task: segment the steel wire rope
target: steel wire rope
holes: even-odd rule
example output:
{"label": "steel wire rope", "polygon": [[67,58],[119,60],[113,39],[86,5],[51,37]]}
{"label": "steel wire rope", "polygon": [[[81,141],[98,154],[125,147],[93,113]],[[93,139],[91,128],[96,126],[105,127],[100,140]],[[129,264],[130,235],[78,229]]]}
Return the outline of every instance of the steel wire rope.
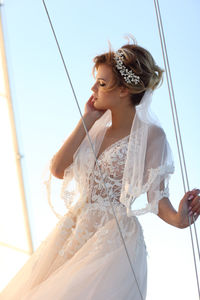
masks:
{"label": "steel wire rope", "polygon": [[[185,194],[186,192],[186,184],[189,191],[189,182],[184,152],[181,133],[179,122],[174,91],[172,78],[171,73],[168,56],[166,43],[161,14],[158,0],[154,0],[154,3],[157,21],[162,52],[165,68],[169,95],[171,108],[174,127],[175,133],[178,152],[179,159],[181,171],[183,183]],[[194,240],[191,223],[191,217],[188,213],[188,218],[190,231],[191,241],[193,254],[195,270],[199,298],[200,300],[200,288],[199,283],[197,266],[195,250]],[[195,219],[193,215],[193,220],[195,235],[196,243],[198,254],[200,260],[200,254],[198,238],[196,228]]]}
{"label": "steel wire rope", "polygon": [[193,217],[192,215],[193,220],[194,230],[196,238],[197,245],[196,245],[198,250],[199,262],[200,260],[200,250],[199,243],[198,239],[196,226],[195,221],[194,215]]}
{"label": "steel wire rope", "polygon": [[[81,110],[78,101],[72,82],[61,50],[51,19],[46,5],[45,0],[42,0],[52,31],[62,60],[66,74],[72,90],[73,95],[79,111],[84,128],[95,159],[96,164],[102,180],[105,189],[108,196],[109,196],[109,193],[105,182],[99,165],[91,139],[89,133],[85,124]],[[121,229],[117,218],[115,212],[112,202],[109,197],[108,197],[111,207],[117,226],[120,234],[121,240],[123,244],[128,260],[130,266],[133,274],[134,279],[136,283],[141,299],[144,300],[134,269],[125,243]]]}

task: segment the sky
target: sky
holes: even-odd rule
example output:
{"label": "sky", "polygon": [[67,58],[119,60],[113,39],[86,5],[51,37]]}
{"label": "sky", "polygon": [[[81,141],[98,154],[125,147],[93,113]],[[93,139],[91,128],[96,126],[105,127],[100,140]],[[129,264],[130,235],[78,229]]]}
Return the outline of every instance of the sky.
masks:
{"label": "sky", "polygon": [[[33,240],[35,250],[57,222],[48,205],[43,184],[45,171],[49,161],[73,129],[80,118],[48,21],[42,2],[37,0],[5,0],[2,9],[2,15],[10,81],[20,152],[23,156],[22,164],[27,202]],[[138,44],[148,49],[152,54],[158,64],[164,68],[153,0],[130,1],[106,0],[98,1],[94,0],[76,1],[61,0],[57,1],[46,1],[71,78],[82,110],[84,109],[84,104],[91,95],[91,87],[94,81],[92,74],[93,57],[108,50],[108,42],[110,41],[115,51],[126,42],[125,36],[132,34],[136,39]],[[164,28],[183,142],[190,185],[191,189],[199,186],[199,174],[200,164],[199,151],[200,147],[199,120],[200,103],[199,92],[200,79],[199,75],[200,63],[199,55],[200,51],[199,33],[200,23],[199,15],[200,11],[200,2],[196,0],[187,1],[183,0],[160,0],[160,6]],[[148,293],[147,300],[169,299],[198,300],[189,230],[181,230],[168,225],[154,215],[150,214],[139,218],[143,227],[148,253]],[[174,156],[176,171],[170,181],[170,199],[176,209],[184,193],[181,177],[166,81],[164,76],[164,82],[161,88],[155,91],[152,107],[154,111],[158,116],[170,143]],[[55,207],[59,212],[64,214],[65,208],[60,197],[60,181],[54,179],[52,200]],[[196,225],[199,232],[200,226],[199,220]]]}

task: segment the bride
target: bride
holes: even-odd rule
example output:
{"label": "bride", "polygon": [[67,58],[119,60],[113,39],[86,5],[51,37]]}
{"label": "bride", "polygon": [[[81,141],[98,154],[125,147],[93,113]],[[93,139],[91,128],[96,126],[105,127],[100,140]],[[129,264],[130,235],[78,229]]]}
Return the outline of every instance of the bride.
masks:
{"label": "bride", "polygon": [[[92,95],[86,104],[83,119],[79,121],[76,127],[52,160],[50,170],[54,176],[63,180],[62,195],[68,210],[58,223],[55,228],[4,290],[0,296],[1,300],[67,300],[76,300],[80,299],[89,300],[142,300],[146,298],[147,280],[146,251],[142,228],[136,216],[149,212],[153,212],[166,222],[178,228],[184,228],[188,226],[188,215],[197,219],[200,213],[200,203],[199,190],[195,189],[186,193],[181,200],[177,212],[173,207],[169,199],[168,185],[169,177],[174,170],[170,148],[163,130],[152,117],[149,110],[153,90],[158,86],[162,79],[162,71],[156,64],[150,53],[145,49],[135,44],[129,44],[122,46],[117,52],[110,51],[94,58],[94,70],[96,74],[96,80],[92,88]],[[147,193],[147,205],[142,205],[139,195]],[[90,135],[86,135],[85,127]]]}

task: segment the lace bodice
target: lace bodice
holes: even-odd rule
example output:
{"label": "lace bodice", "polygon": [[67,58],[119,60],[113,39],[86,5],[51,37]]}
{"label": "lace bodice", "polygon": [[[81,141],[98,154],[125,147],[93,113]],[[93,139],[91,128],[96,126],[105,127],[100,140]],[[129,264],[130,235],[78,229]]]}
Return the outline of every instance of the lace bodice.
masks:
{"label": "lace bodice", "polygon": [[[70,236],[68,242],[65,242],[62,248],[59,252],[59,256],[69,260],[82,246],[94,236],[95,242],[93,242],[90,252],[90,255],[107,250],[113,247],[119,248],[122,243],[115,217],[116,216],[122,234],[124,239],[133,238],[134,235],[139,246],[143,242],[143,238],[139,224],[135,217],[127,218],[127,210],[125,205],[119,201],[121,192],[123,174],[125,165],[128,147],[129,135],[112,144],[101,153],[98,158],[97,163],[93,164],[88,163],[88,167],[86,175],[88,176],[88,186],[86,188],[86,197],[83,202],[81,196],[68,210],[68,212],[58,225],[58,230],[62,232],[63,240],[66,240],[66,236]],[[64,195],[64,201],[68,200],[71,195],[66,189]],[[114,208],[114,214],[112,209],[112,208]]]}
{"label": "lace bodice", "polygon": [[101,153],[98,159],[98,166],[96,163],[93,171],[89,177],[89,185],[90,197],[88,202],[97,202],[95,201],[102,202],[109,201],[109,199],[114,202],[119,202],[120,194],[121,190],[122,180],[126,157],[128,144],[128,140],[129,136],[127,136],[117,141],[110,146]]}

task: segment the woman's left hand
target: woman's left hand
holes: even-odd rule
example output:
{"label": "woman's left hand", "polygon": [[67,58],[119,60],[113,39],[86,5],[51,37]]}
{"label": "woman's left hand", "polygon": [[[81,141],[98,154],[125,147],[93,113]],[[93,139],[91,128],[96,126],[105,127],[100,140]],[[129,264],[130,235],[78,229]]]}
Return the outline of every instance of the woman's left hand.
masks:
{"label": "woman's left hand", "polygon": [[199,197],[200,190],[198,189],[194,189],[194,190],[187,192],[182,199],[179,205],[179,208],[177,214],[179,223],[181,228],[184,228],[189,226],[189,220],[188,216],[190,216],[191,222],[191,224],[199,217],[200,213],[200,195]]}

